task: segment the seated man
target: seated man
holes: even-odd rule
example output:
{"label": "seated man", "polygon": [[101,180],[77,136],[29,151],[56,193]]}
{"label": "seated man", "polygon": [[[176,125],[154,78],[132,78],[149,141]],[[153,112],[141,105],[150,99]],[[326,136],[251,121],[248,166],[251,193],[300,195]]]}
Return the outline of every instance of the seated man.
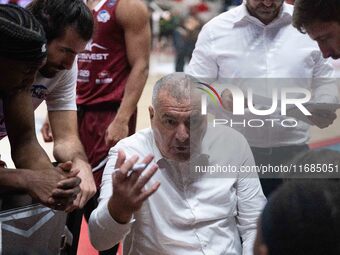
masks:
{"label": "seated man", "polygon": [[[149,109],[151,122],[151,127],[122,140],[109,152],[109,160],[104,170],[98,208],[91,214],[89,225],[91,242],[99,250],[108,249],[124,238],[124,254],[146,254],[150,255],[167,254],[252,254],[256,221],[266,201],[257,176],[242,176],[225,176],[229,178],[216,178],[203,171],[194,172],[189,168],[196,163],[208,165],[218,164],[238,166],[255,165],[249,146],[243,136],[229,128],[224,128],[222,134],[213,128],[207,128],[207,120],[201,113],[199,95],[190,96],[190,90],[195,87],[195,83],[190,76],[178,72],[166,76],[157,82],[153,90],[152,105]],[[147,170],[131,170],[140,157],[147,166]]]}
{"label": "seated man", "polygon": [[0,170],[0,195],[7,194],[13,192],[26,192],[32,197],[47,206],[62,210],[72,208],[74,199],[80,191],[79,187],[80,179],[76,176],[80,171],[71,171],[72,163],[68,162],[56,168],[52,166],[51,162],[37,141],[35,134],[34,119],[30,89],[35,76],[39,68],[44,62],[46,58],[46,38],[42,27],[38,21],[33,17],[31,13],[19,7],[11,5],[0,5],[0,100],[0,111],[4,113],[0,115],[0,136],[2,137],[7,130],[11,147],[12,157],[16,167],[21,169],[5,169],[2,163]]}
{"label": "seated man", "polygon": [[302,180],[287,182],[276,191],[269,200],[263,212],[258,225],[258,232],[255,244],[254,251],[254,255],[336,255],[340,254],[339,238],[340,230],[340,190],[338,181],[322,180]]}

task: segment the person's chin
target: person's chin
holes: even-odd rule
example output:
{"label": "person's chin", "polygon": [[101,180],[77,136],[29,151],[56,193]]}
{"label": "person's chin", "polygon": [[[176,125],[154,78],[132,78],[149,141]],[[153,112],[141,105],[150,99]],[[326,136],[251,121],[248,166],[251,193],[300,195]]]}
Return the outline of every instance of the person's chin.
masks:
{"label": "person's chin", "polygon": [[174,156],[175,160],[179,162],[187,161],[190,159],[190,155],[191,157],[190,151],[180,152],[177,151]]}

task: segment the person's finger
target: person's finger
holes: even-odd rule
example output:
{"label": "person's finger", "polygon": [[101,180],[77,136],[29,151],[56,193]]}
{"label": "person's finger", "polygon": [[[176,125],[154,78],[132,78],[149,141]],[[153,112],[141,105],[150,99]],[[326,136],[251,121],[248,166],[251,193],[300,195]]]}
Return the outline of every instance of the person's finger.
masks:
{"label": "person's finger", "polygon": [[67,172],[71,172],[72,166],[72,162],[70,161],[66,161],[68,162],[60,163],[59,162],[58,166],[62,171]]}
{"label": "person's finger", "polygon": [[113,138],[108,131],[109,130],[106,130],[105,135],[105,142],[106,146],[108,146],[112,147],[115,143]]}
{"label": "person's finger", "polygon": [[65,179],[58,182],[57,187],[57,188],[62,189],[71,189],[77,186],[81,183],[81,179],[78,177],[71,177],[66,179]]}
{"label": "person's finger", "polygon": [[116,172],[112,173],[112,183],[114,187],[118,185],[120,183],[126,180],[126,176],[127,178],[126,174],[124,174],[120,171],[114,171]]}
{"label": "person's finger", "polygon": [[82,208],[80,204],[81,204],[82,192],[78,193],[75,200],[73,201],[73,205],[78,208]]}
{"label": "person's finger", "polygon": [[74,204],[71,204],[67,206],[64,210],[66,213],[69,213],[77,209],[78,209],[78,207],[73,205]]}
{"label": "person's finger", "polygon": [[79,169],[72,169],[72,171],[66,172],[62,170],[61,169],[61,174],[65,177],[69,179],[71,178],[75,178],[76,177],[80,179],[78,176],[78,175],[80,171]]}
{"label": "person's finger", "polygon": [[157,182],[148,190],[146,190],[139,196],[138,200],[140,201],[144,201],[154,193],[157,191],[160,186],[160,184],[161,183]]}
{"label": "person's finger", "polygon": [[132,172],[129,177],[129,181],[131,185],[132,183],[132,185],[136,183],[138,179],[141,174],[145,169],[139,169],[141,170],[132,171]]}
{"label": "person's finger", "polygon": [[152,159],[153,161],[154,156],[151,154],[148,155],[144,158],[142,162],[146,164],[147,166],[150,162],[151,164]]}
{"label": "person's finger", "polygon": [[42,136],[44,140],[44,142],[51,142],[53,141],[53,137],[48,124],[46,122],[42,127],[40,131],[41,131]]}
{"label": "person's finger", "polygon": [[142,163],[146,164],[144,165],[146,166],[142,169],[134,170],[130,175],[130,181],[132,184],[136,183],[136,182],[141,174],[144,172],[147,167],[152,161],[154,157],[154,156],[150,154],[151,155],[147,155],[143,160]]}
{"label": "person's finger", "polygon": [[105,140],[106,146],[113,147],[116,143],[114,139],[113,138],[107,137]]}
{"label": "person's finger", "polygon": [[56,201],[55,200],[53,197],[49,197],[47,201],[48,206],[49,205],[51,205],[55,204]]}
{"label": "person's finger", "polygon": [[52,206],[53,209],[55,210],[64,211],[66,206],[60,203],[57,204]]}
{"label": "person's finger", "polygon": [[51,207],[52,209],[65,211],[66,209],[67,208],[72,207],[76,208],[78,207],[74,207],[73,202],[73,200],[69,199],[57,199],[59,200],[55,200],[55,202],[48,207]]}
{"label": "person's finger", "polygon": [[156,172],[158,170],[158,166],[156,165],[152,165],[151,168],[146,171],[143,172],[143,174],[141,174],[133,188],[138,192],[142,191],[141,190],[145,185],[151,178]]}
{"label": "person's finger", "polygon": [[125,163],[120,166],[119,171],[123,173],[125,176],[128,172],[138,160],[139,157],[136,155],[133,156],[129,159],[125,161]]}
{"label": "person's finger", "polygon": [[78,194],[79,194],[80,190],[80,188],[78,187],[76,187],[72,189],[63,190],[65,189],[55,189],[52,193],[52,197],[57,201],[59,199],[72,199],[72,201],[76,199]]}
{"label": "person's finger", "polygon": [[83,208],[87,202],[90,197],[91,196],[87,196],[81,192],[80,194],[79,207],[79,208]]}
{"label": "person's finger", "polygon": [[58,202],[56,205],[59,211],[60,210],[65,211],[67,213],[68,213],[76,209],[78,209],[78,207],[74,205],[72,200],[63,200],[65,201]]}
{"label": "person's finger", "polygon": [[334,118],[326,118],[316,114],[313,115],[308,118],[314,123],[312,124],[314,124],[320,128],[325,128],[332,124],[334,122]]}
{"label": "person's finger", "polygon": [[126,159],[126,155],[125,155],[124,151],[120,150],[118,150],[118,155],[117,160],[115,166],[116,170],[117,168],[121,168],[119,167],[124,163]]}

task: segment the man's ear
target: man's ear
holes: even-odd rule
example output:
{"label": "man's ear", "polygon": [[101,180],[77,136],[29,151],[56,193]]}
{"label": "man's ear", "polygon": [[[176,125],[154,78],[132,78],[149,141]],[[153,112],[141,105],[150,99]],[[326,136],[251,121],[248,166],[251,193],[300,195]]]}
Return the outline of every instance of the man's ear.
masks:
{"label": "man's ear", "polygon": [[149,114],[150,120],[151,122],[154,117],[154,110],[152,106],[149,106],[148,110],[149,108]]}

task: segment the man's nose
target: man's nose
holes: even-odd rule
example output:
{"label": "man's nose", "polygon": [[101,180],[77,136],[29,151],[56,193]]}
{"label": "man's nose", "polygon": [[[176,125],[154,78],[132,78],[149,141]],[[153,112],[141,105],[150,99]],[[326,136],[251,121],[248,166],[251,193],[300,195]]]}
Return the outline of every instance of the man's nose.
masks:
{"label": "man's nose", "polygon": [[182,123],[178,125],[176,132],[176,139],[181,142],[185,142],[188,138],[189,140],[190,135],[189,134],[189,130],[184,123]]}
{"label": "man's nose", "polygon": [[330,47],[323,45],[319,43],[318,44],[323,56],[323,58],[328,58],[332,56],[332,49]]}

